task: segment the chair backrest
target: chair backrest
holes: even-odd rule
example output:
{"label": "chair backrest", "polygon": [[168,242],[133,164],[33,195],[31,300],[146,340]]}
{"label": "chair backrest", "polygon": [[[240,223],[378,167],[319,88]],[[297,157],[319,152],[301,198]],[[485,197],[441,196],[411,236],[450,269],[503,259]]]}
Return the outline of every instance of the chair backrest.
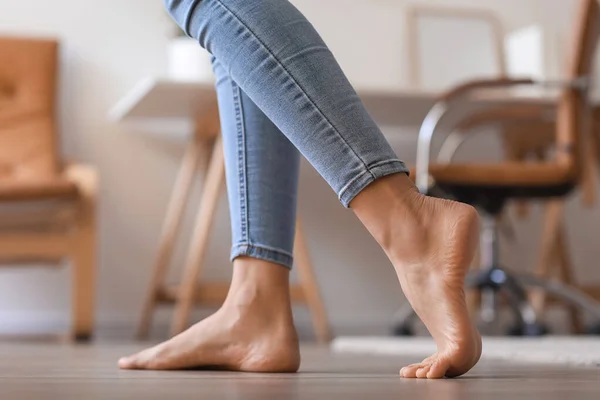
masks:
{"label": "chair backrest", "polygon": [[[586,126],[587,98],[586,92],[570,86],[562,92],[559,102],[557,119],[556,142],[556,161],[570,167],[580,174],[584,167],[585,158],[583,154],[582,147],[586,137],[580,136]],[[567,61],[565,78],[574,81],[580,78],[591,78],[595,52],[600,32],[600,7],[597,0],[579,0],[570,48],[572,52]]]}
{"label": "chair backrest", "polygon": [[55,100],[57,76],[58,43],[54,41],[8,37],[0,37],[0,180],[13,179],[26,179],[31,180],[48,178],[57,174],[59,165],[56,148],[55,111]]}
{"label": "chair backrest", "polygon": [[408,70],[410,85],[418,89],[444,91],[463,81],[475,78],[497,78],[506,76],[506,64],[504,46],[505,30],[500,20],[491,10],[479,9],[416,5],[412,5],[406,10],[407,24]]}

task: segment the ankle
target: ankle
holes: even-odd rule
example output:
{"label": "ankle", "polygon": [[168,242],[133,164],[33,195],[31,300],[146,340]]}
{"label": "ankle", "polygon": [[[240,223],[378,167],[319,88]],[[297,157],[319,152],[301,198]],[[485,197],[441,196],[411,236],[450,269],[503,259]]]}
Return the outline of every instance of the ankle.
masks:
{"label": "ankle", "polygon": [[289,269],[280,265],[257,259],[246,257],[240,257],[234,261],[232,281],[225,304],[237,307],[235,308],[256,306],[261,307],[269,307],[269,310],[279,307],[284,308],[290,308]]}
{"label": "ankle", "polygon": [[376,180],[359,193],[353,200],[349,206],[354,210],[359,210],[371,207],[374,202],[381,203],[401,203],[405,201],[410,201],[410,199],[419,193],[417,188],[407,174],[399,173],[380,178]]}
{"label": "ankle", "polygon": [[[364,190],[353,200],[351,207],[357,216],[376,240],[386,252],[397,242],[398,235],[402,235],[400,228],[405,231],[410,232],[413,226],[421,225],[419,219],[419,210],[422,206],[424,196],[420,194],[408,176],[404,174],[397,174],[376,180]],[[397,221],[402,221],[400,225]]]}
{"label": "ankle", "polygon": [[250,287],[262,290],[273,291],[289,291],[289,280],[290,270],[284,266],[266,261],[248,257],[237,257],[233,264],[232,287]]}

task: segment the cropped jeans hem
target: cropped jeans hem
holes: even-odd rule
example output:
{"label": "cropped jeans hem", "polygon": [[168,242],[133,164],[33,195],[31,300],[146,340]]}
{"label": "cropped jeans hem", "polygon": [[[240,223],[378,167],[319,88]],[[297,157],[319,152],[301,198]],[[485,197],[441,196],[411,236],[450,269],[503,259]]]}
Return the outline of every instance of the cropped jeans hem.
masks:
{"label": "cropped jeans hem", "polygon": [[402,161],[395,159],[380,162],[370,166],[362,173],[349,182],[340,192],[339,199],[345,207],[349,207],[351,202],[363,189],[376,180],[383,177],[397,173],[404,173],[409,174],[409,170],[405,164]]}
{"label": "cropped jeans hem", "polygon": [[293,265],[293,255],[281,250],[259,245],[244,243],[240,243],[232,246],[230,258],[233,262],[237,257],[244,256],[251,257],[257,259],[278,264],[291,269]]}

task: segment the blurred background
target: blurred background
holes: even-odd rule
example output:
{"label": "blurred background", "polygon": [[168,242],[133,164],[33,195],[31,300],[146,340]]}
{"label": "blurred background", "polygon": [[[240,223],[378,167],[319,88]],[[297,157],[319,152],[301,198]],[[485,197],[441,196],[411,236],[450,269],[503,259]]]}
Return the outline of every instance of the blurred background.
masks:
{"label": "blurred background", "polygon": [[[135,103],[156,88],[176,102],[195,101],[193,90],[212,84],[204,54],[180,36],[158,0],[40,0],[18,1],[0,0],[0,37],[50,38],[60,41],[57,101],[58,142],[61,158],[94,166],[98,175],[97,210],[97,261],[95,286],[95,336],[99,338],[133,338],[151,280],[165,215],[194,121],[183,116],[153,116],[151,106],[135,110]],[[321,33],[401,158],[414,166],[419,125],[439,94],[456,84],[472,78],[525,75],[542,80],[560,80],[568,56],[576,8],[572,0],[292,0]],[[334,334],[388,334],[394,323],[394,314],[404,303],[395,274],[385,256],[351,212],[341,207],[334,193],[307,163],[303,161],[299,205],[307,243],[330,325]],[[0,335],[61,333],[69,330],[71,319],[71,268],[22,267],[9,261],[0,271]],[[600,294],[599,246],[600,210],[585,205],[580,190],[565,201],[565,226],[574,282],[590,293]],[[501,263],[519,271],[532,271],[538,259],[545,218],[543,203],[531,202],[522,218],[511,208],[501,240]],[[222,190],[203,265],[202,280],[227,282],[230,275],[229,251],[230,239],[227,200]],[[179,282],[204,180],[199,177],[195,183],[166,281]],[[464,145],[457,156],[461,160],[503,159],[502,147],[493,127]],[[555,333],[568,332],[573,328],[563,306],[548,307],[547,323]],[[154,314],[152,337],[166,337],[174,308],[165,305]],[[306,307],[296,307],[296,323],[303,337],[312,337],[311,319]],[[194,308],[190,321],[206,316],[215,308]],[[12,63],[4,56],[0,64]]]}

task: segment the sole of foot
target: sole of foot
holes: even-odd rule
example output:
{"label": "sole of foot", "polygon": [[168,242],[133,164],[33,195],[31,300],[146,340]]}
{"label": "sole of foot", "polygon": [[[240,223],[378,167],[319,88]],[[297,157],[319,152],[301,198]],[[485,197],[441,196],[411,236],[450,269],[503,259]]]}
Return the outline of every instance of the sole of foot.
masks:
{"label": "sole of foot", "polygon": [[437,379],[447,377],[455,377],[465,374],[478,362],[482,350],[480,334],[470,318],[465,296],[464,283],[478,244],[479,222],[477,211],[469,205],[415,194],[415,202],[412,219],[418,223],[413,233],[411,248],[406,251],[406,246],[400,246],[400,253],[390,257],[394,263],[403,291],[417,314],[424,323],[437,344],[438,352],[420,363],[407,366],[400,371],[400,375],[405,378],[420,378]]}

